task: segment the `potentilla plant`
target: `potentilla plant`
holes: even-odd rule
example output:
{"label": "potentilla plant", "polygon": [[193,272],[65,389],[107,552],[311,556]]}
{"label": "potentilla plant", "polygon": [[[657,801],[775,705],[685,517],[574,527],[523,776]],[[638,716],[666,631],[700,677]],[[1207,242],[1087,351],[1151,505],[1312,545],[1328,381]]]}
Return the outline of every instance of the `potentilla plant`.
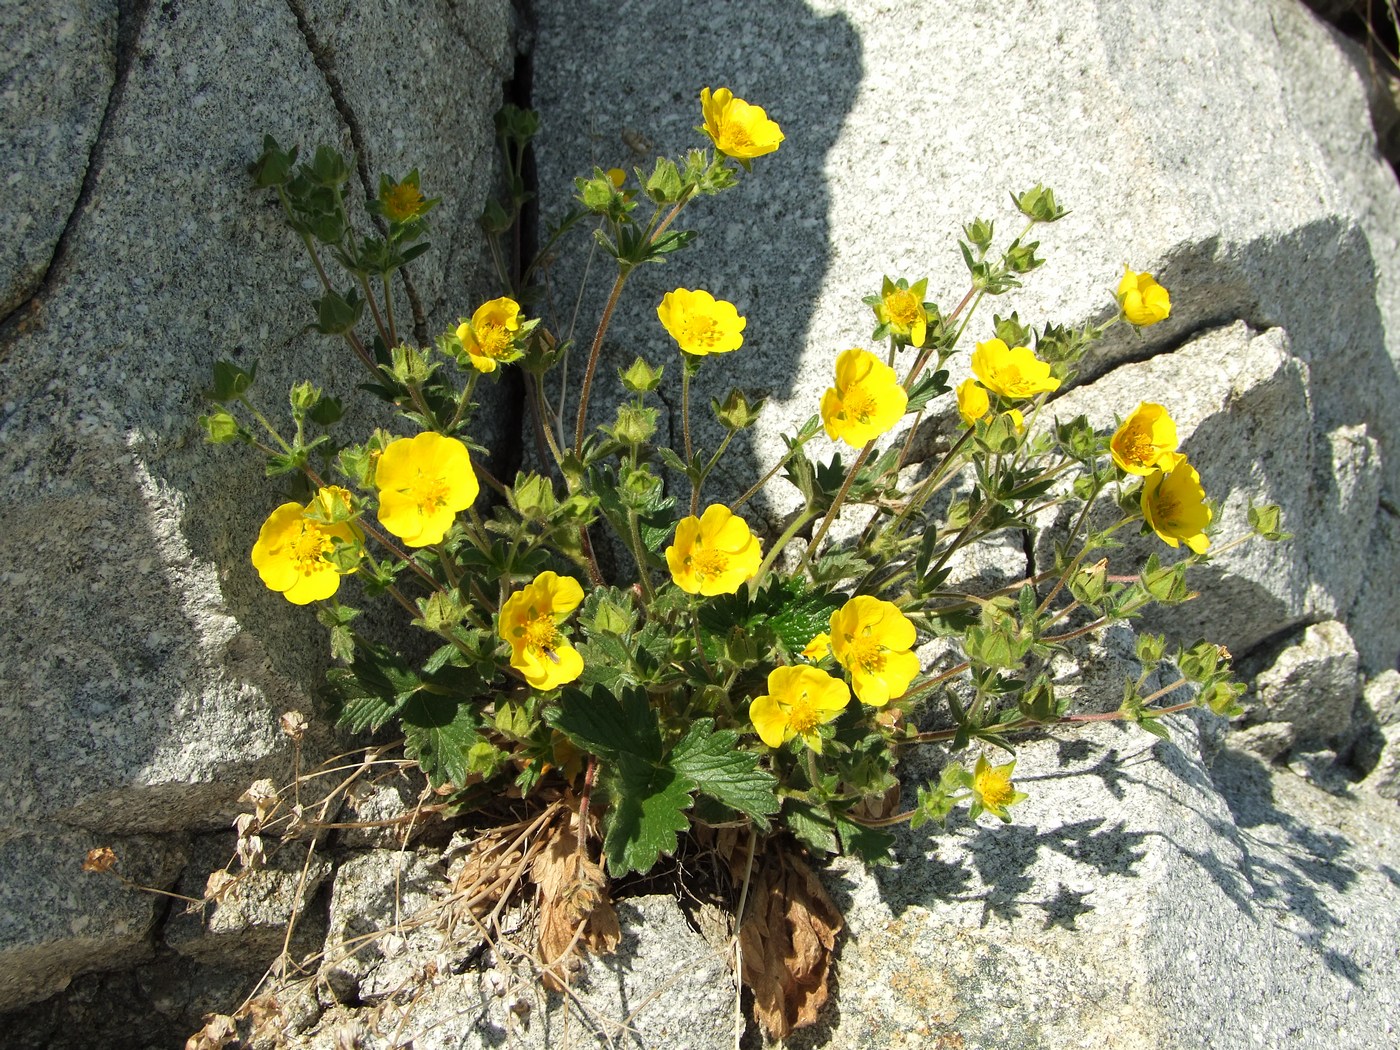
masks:
{"label": "potentilla plant", "polygon": [[[969,221],[958,244],[970,281],[951,309],[929,299],[928,279],[884,278],[862,308],[874,311],[870,348],[832,348],[830,387],[767,473],[731,503],[705,502],[701,493],[735,436],[758,419],[762,401],[738,389],[708,405],[725,436],[713,451],[692,440],[693,382],[712,356],[743,353],[748,322],[718,289],[675,287],[655,307],[675,349],[670,360],[637,360],[620,374],[628,395],[607,425],[589,429],[589,405],[605,334],[632,273],[680,253],[693,238],[676,224],[688,205],[724,193],[785,141],[776,121],[726,88],[700,92],[705,146],[630,173],[597,169],[576,181],[576,205],[533,259],[518,258],[510,236],[527,196],[519,170],[536,117],[509,107],[498,116],[506,190],[482,218],[501,275],[500,297],[474,305],[430,347],[408,344],[397,326],[392,276],[426,249],[426,219],[437,200],[424,197],[418,173],[381,180],[368,235],[357,231],[346,204],[351,163],[323,146],[307,161],[269,138],[251,172],[277,199],[321,280],[314,327],[345,342],[366,372],[366,389],[399,409],[395,428],[332,438],[343,409],[311,381],[294,386],[285,424],[253,401],[254,368],[220,362],[209,395],[218,406],[202,420],[210,440],[253,447],[299,494],[271,510],[250,554],[262,582],[294,604],[317,603],[334,661],[329,690],[341,725],[359,732],[394,725],[435,788],[467,808],[488,799],[562,792],[577,810],[578,850],[592,857],[597,833],[608,873],[646,872],[692,828],[740,829],[748,863],[790,834],[818,856],[847,851],[874,863],[889,857],[891,823],[942,823],[956,810],[1008,820],[1025,794],[1014,782],[1016,739],[1037,730],[1117,717],[1164,737],[1163,716],[1197,706],[1232,715],[1239,693],[1224,648],[1204,641],[1169,650],[1164,638],[1141,634],[1117,711],[1081,715],[1050,669],[1054,656],[1156,605],[1188,600],[1187,572],[1213,554],[1216,509],[1179,445],[1169,406],[1145,401],[1110,433],[1046,409],[1092,343],[1116,323],[1145,328],[1170,316],[1170,294],[1149,274],[1126,269],[1116,287],[1117,312],[1104,323],[1074,329],[978,312],[1043,264],[1031,234],[1066,214],[1047,187],[1012,195],[1023,229],[998,249],[991,220]],[[557,240],[588,224],[616,273],[588,346],[564,343],[531,308]],[[524,374],[540,468],[497,478],[471,436],[477,386],[514,368]],[[1054,566],[1002,587],[955,585],[952,570],[960,551],[1057,518]],[[424,660],[357,629],[359,610],[339,598],[348,577],[364,600],[396,602],[410,631],[425,632],[438,643]],[[901,750],[936,742],[953,756],[908,809],[880,815]],[[803,501],[780,536],[756,531],[749,500],[774,485],[793,485]],[[943,418],[952,434],[934,460],[910,463],[915,422]],[[682,443],[671,448],[659,428],[658,391],[678,375]],[[1171,554],[1123,565],[1119,533],[1155,534]],[[606,530],[631,557],[615,576],[605,575],[595,552]],[[578,384],[553,402],[545,378],[571,357]],[[1250,512],[1256,534],[1281,539],[1277,507]],[[945,364],[966,352],[972,376],[953,391]],[[919,654],[931,639],[943,640],[936,665]],[[817,455],[818,434],[849,450]]]}

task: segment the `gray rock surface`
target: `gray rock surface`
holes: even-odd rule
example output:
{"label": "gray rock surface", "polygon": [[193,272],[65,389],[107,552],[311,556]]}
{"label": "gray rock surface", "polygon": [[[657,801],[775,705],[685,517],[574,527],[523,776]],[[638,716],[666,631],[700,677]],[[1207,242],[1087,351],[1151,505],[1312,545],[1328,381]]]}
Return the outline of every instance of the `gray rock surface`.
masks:
{"label": "gray rock surface", "polygon": [[1334,620],[1306,627],[1300,640],[1282,651],[1271,665],[1255,677],[1251,695],[1245,698],[1244,724],[1281,723],[1291,726],[1294,741],[1315,743],[1342,738],[1351,724],[1353,710],[1361,695],[1355,648],[1343,625]]}
{"label": "gray rock surface", "polygon": [[[512,61],[506,0],[480,0],[425,12],[299,0],[123,5],[120,26],[110,5],[7,5],[2,19],[19,73],[3,80],[4,149],[29,165],[8,169],[0,204],[9,229],[28,229],[30,256],[0,255],[6,296],[34,291],[35,260],[47,259],[61,227],[65,245],[36,294],[0,324],[0,577],[6,597],[0,675],[0,789],[12,803],[0,817],[0,837],[59,821],[116,835],[226,826],[229,804],[255,777],[289,770],[292,745],[277,730],[277,716],[290,706],[305,709],[326,657],[313,615],[264,590],[246,559],[261,520],[285,497],[251,455],[204,445],[195,422],[214,359],[259,360],[262,404],[277,419],[291,380],[326,376],[327,340],[303,334],[316,279],[296,242],[245,172],[266,133],[310,149],[322,142],[363,152],[360,184],[423,164],[426,189],[449,200],[434,218],[435,249],[412,270],[425,332],[439,330],[469,308],[484,272],[476,221],[491,172],[492,117]],[[58,866],[48,851],[17,855],[4,873],[5,889],[50,884],[61,909],[51,924],[21,910],[15,920],[36,925],[0,938],[0,971],[13,972],[35,937],[67,931],[80,891],[79,853]],[[91,951],[55,943],[76,968],[112,965],[144,935],[110,929],[110,945]],[[57,150],[62,156],[43,192],[22,189]],[[329,386],[344,394],[359,380],[346,353]],[[26,1000],[0,989],[0,1010]],[[96,136],[106,94],[114,101]],[[89,166],[88,194],[76,190]]]}
{"label": "gray rock surface", "polygon": [[946,834],[900,833],[897,865],[870,873],[851,863],[832,868],[826,883],[850,924],[836,970],[840,1005],[822,1025],[792,1037],[789,1046],[955,1046],[976,1050],[1111,1046],[1123,1050],[1229,1050],[1250,1045],[1367,1048],[1389,1045],[1396,1038],[1397,959],[1393,948],[1400,922],[1392,907],[1400,821],[1391,803],[1332,797],[1285,771],[1271,772],[1256,759],[1225,750],[1207,767],[1191,721],[1177,719],[1171,743],[1156,743],[1140,732],[1110,727],[1030,743],[1019,752],[1015,783],[1030,794],[1008,828],[986,816],[979,825],[955,820]]}
{"label": "gray rock surface", "polygon": [[114,83],[117,63],[117,6],[114,0],[13,0],[0,9],[0,35],[7,43],[0,57],[0,214],[6,218],[7,234],[0,246],[0,319],[11,312],[33,293],[47,270],[78,201]]}

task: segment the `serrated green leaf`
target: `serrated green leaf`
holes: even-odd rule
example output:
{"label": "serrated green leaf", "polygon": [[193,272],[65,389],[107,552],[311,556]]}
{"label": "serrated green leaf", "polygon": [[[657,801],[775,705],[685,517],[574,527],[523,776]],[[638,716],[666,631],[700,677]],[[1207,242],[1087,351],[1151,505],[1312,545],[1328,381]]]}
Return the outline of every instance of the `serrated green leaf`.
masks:
{"label": "serrated green leaf", "polygon": [[631,754],[620,754],[605,770],[605,781],[612,803],[605,820],[604,852],[609,873],[616,877],[631,871],[644,873],[653,867],[661,854],[675,852],[678,833],[690,826],[686,812],[692,804],[690,792],[695,788],[694,781],[672,769]]}
{"label": "serrated green leaf", "polygon": [[584,670],[581,678],[582,684],[603,686],[610,692],[615,692],[624,687],[637,684],[636,677],[631,671],[632,652],[620,638],[598,633],[587,642],[579,644],[578,649],[584,661]]}
{"label": "serrated green leaf", "polygon": [[838,840],[833,822],[826,811],[790,797],[784,800],[781,820],[799,840],[817,854],[836,854],[839,850]]}
{"label": "serrated green leaf", "polygon": [[434,693],[418,692],[399,711],[400,723],[405,735],[405,754],[418,762],[434,788],[448,782],[463,785],[471,774],[470,753],[473,747],[482,742],[478,730],[479,726],[471,706],[450,696]]}
{"label": "serrated green leaf", "polygon": [[759,756],[737,746],[739,734],[732,730],[714,731],[714,719],[704,718],[693,723],[685,735],[675,746],[668,759],[673,769],[694,781],[699,791],[752,818],[763,831],[768,827],[768,815],[778,812],[780,804],[775,792],[776,778],[758,767]]}
{"label": "serrated green leaf", "polygon": [[579,748],[611,763],[618,762],[623,755],[655,763],[661,760],[663,749],[657,713],[651,708],[643,689],[625,688],[615,692],[597,685],[589,694],[575,688],[565,688],[559,704],[548,709],[545,714],[546,721],[565,735]]}
{"label": "serrated green leaf", "polygon": [[868,865],[887,865],[892,863],[891,851],[894,841],[894,835],[881,829],[869,827],[853,821],[841,814],[835,814],[836,831],[840,836],[843,852],[857,857]]}

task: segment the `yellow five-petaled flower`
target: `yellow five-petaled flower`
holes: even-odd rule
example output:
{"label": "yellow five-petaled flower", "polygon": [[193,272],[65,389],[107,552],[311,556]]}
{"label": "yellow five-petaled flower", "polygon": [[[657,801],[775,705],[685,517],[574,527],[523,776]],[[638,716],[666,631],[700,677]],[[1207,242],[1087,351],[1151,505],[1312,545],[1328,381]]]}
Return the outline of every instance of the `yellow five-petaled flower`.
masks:
{"label": "yellow five-petaled flower", "polygon": [[583,591],[577,580],[546,571],[508,598],[500,611],[498,634],[511,645],[510,665],[521,673],[533,688],[547,690],[573,681],[581,675],[584,666],[582,657],[559,629],[559,625],[583,600]]}
{"label": "yellow five-petaled flower", "polygon": [[717,300],[707,291],[678,288],[666,294],[656,310],[660,321],[685,354],[697,356],[734,351],[742,345],[746,319],[739,315],[734,304],[724,300]]}
{"label": "yellow five-petaled flower", "polygon": [[927,335],[928,314],[922,300],[927,288],[927,277],[908,287],[902,278],[897,284],[887,277],[883,279],[881,296],[874,306],[878,322],[884,325],[897,342],[918,347],[922,346]]}
{"label": "yellow five-petaled flower", "polygon": [[701,90],[700,98],[704,123],[703,129],[714,143],[718,151],[741,162],[776,151],[785,138],[777,123],[771,120],[763,109],[734,96],[728,88],[719,88],[713,92],[707,87]]}
{"label": "yellow five-petaled flower", "polygon": [[520,305],[511,298],[501,297],[483,304],[475,311],[470,321],[462,321],[456,329],[456,334],[472,365],[482,373],[491,373],[501,364],[516,360],[521,354],[517,340],[520,327]]}
{"label": "yellow five-petaled flower", "polygon": [[251,555],[253,564],[265,585],[291,602],[299,605],[331,597],[337,591],[342,576],[355,570],[342,568],[326,557],[335,551],[337,540],[356,549],[362,544],[363,535],[348,517],[351,505],[349,491],[335,486],[327,486],[320,489],[311,502],[304,506],[294,502],[284,503],[273,511],[262,525]]}
{"label": "yellow five-petaled flower", "polygon": [[844,682],[815,667],[806,665],[776,667],[769,673],[767,681],[768,693],[757,697],[750,703],[749,718],[762,741],[775,749],[797,736],[813,751],[821,754],[822,742],[818,727],[835,719],[849,703],[850,691]]}
{"label": "yellow five-petaled flower", "polygon": [[1169,317],[1171,306],[1169,292],[1148,273],[1137,273],[1126,267],[1117,290],[1116,296],[1124,317],[1135,326],[1144,327],[1157,323]]}
{"label": "yellow five-petaled flower", "polygon": [[1170,471],[1186,457],[1177,452],[1178,438],[1175,424],[1164,407],[1154,403],[1142,402],[1117,429],[1110,440],[1110,450],[1114,463],[1126,473],[1145,477],[1155,470]]}
{"label": "yellow five-petaled flower", "polygon": [[919,658],[911,651],[916,639],[916,631],[912,623],[893,603],[865,595],[858,595],[833,612],[830,618],[831,651],[838,663],[850,673],[854,693],[863,704],[880,707],[904,694],[920,670]]}
{"label": "yellow five-petaled flower", "polygon": [[1015,761],[993,767],[984,756],[979,756],[972,777],[973,804],[970,815],[975,818],[984,809],[1006,822],[1011,820],[1006,808],[1028,798],[1026,794],[1016,790],[1012,781]]}
{"label": "yellow five-petaled flower", "polygon": [[1174,548],[1183,543],[1196,554],[1207,551],[1210,542],[1204,531],[1213,517],[1197,472],[1183,457],[1169,472],[1158,468],[1145,478],[1141,494],[1141,508],[1147,524],[1165,543]]}
{"label": "yellow five-petaled flower", "polygon": [[1011,348],[1000,338],[977,343],[970,363],[974,373],[984,386],[1004,398],[1015,400],[1027,399],[1043,392],[1050,392],[1059,388],[1061,380],[1051,375],[1051,365],[1039,359],[1030,348],[1022,346]]}
{"label": "yellow five-petaled flower", "polygon": [[762,562],[761,543],[752,533],[747,523],[722,504],[712,504],[706,508],[700,517],[688,516],[677,523],[674,543],[665,549],[665,557],[675,584],[688,593],[709,596],[732,593],[756,574]]}
{"label": "yellow five-petaled flower", "polygon": [[378,521],[391,533],[413,548],[440,542],[453,523],[457,513],[471,505],[480,491],[466,445],[459,440],[432,432],[424,432],[412,438],[401,438],[390,442],[379,458],[375,474],[375,483],[379,491]]}
{"label": "yellow five-petaled flower", "polygon": [[835,372],[835,385],[826,391],[821,402],[821,415],[827,435],[858,448],[889,431],[904,413],[908,398],[893,369],[866,350],[853,347],[838,356]]}

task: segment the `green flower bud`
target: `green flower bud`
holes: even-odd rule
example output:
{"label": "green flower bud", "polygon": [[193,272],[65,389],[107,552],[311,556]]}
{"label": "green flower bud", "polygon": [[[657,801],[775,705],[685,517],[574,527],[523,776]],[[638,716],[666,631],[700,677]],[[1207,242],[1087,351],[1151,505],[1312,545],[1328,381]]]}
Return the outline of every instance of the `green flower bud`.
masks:
{"label": "green flower bud", "polygon": [[743,391],[732,389],[722,403],[715,399],[711,399],[711,406],[717,419],[726,429],[736,431],[745,429],[753,425],[758,419],[766,399],[761,397],[751,403]]}
{"label": "green flower bud", "polygon": [[212,414],[199,417],[199,423],[205,432],[206,440],[214,444],[230,443],[246,439],[246,436],[234,417],[224,409],[216,409]]}
{"label": "green flower bud", "polygon": [[1013,194],[1013,201],[1018,209],[1030,219],[1040,222],[1054,222],[1068,213],[1056,204],[1052,190],[1038,184],[1033,188],[1017,196]]}
{"label": "green flower bud", "polygon": [[993,222],[978,218],[963,227],[964,234],[970,243],[983,252],[989,247],[993,237]]}
{"label": "green flower bud", "polygon": [[311,410],[320,400],[322,396],[322,390],[309,381],[302,381],[294,385],[290,391],[290,403],[294,414],[299,417]]}
{"label": "green flower bud", "polygon": [[512,504],[524,520],[546,520],[553,512],[557,504],[550,484],[547,479],[537,474],[530,474],[519,477],[512,492]]}
{"label": "green flower bud", "polygon": [[641,357],[637,357],[629,367],[619,370],[619,376],[625,388],[630,392],[640,394],[654,391],[659,386],[665,367],[654,367]]}

